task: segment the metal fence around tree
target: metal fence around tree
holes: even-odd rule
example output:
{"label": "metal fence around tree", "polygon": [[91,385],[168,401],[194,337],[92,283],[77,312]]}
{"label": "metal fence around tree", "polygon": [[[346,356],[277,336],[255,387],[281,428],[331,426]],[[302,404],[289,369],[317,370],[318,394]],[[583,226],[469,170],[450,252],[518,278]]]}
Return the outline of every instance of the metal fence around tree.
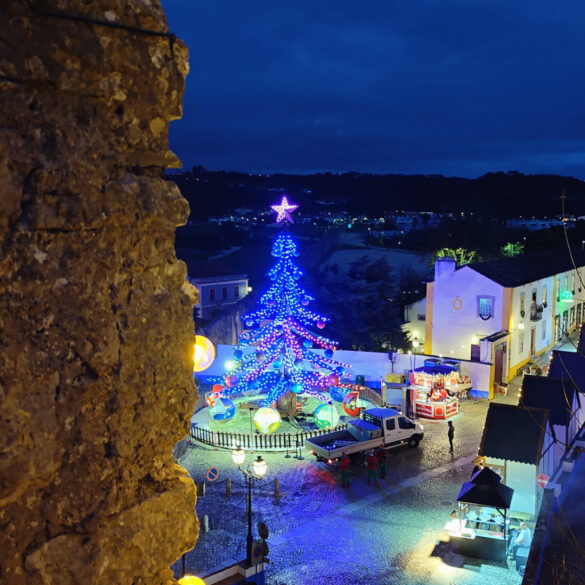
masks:
{"label": "metal fence around tree", "polygon": [[239,445],[244,449],[264,451],[271,451],[292,450],[304,447],[305,439],[323,435],[335,431],[346,430],[349,425],[343,424],[330,429],[319,429],[307,431],[300,431],[296,433],[255,434],[220,431],[215,431],[201,426],[193,425],[190,430],[190,439],[219,448],[232,449]]}

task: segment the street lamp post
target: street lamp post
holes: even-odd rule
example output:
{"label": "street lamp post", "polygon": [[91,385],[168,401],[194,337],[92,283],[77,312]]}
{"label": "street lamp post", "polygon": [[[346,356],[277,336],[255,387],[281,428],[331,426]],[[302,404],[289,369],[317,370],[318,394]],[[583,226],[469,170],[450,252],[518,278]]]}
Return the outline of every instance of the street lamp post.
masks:
{"label": "street lamp post", "polygon": [[245,451],[239,446],[232,451],[232,459],[244,476],[246,477],[248,490],[248,527],[246,543],[246,561],[248,567],[252,566],[252,548],[253,544],[252,527],[252,480],[262,480],[266,473],[268,467],[266,462],[259,456],[246,469],[241,466],[245,460]]}

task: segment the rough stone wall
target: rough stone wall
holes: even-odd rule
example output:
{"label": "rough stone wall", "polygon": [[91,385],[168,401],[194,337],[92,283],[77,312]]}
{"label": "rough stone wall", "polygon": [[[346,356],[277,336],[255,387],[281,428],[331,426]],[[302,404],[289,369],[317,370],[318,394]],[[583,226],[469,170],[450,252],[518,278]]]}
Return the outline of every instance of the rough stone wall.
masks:
{"label": "rough stone wall", "polygon": [[186,268],[174,256],[174,229],[188,217],[188,207],[174,183],[163,180],[161,170],[177,161],[168,148],[168,123],[180,116],[188,53],[180,41],[127,28],[166,31],[166,21],[158,0],[40,0],[22,1],[0,0],[0,583],[5,584],[154,584],[174,582],[168,566],[194,545],[198,531],[193,483],[172,460],[173,445],[186,434],[195,398],[192,371],[194,289],[186,284]]}

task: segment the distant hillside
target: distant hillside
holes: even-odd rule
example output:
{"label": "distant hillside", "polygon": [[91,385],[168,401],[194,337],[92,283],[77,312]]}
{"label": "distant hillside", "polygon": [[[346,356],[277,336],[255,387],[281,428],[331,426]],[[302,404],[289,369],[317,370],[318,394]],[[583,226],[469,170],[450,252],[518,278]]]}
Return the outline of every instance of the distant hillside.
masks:
{"label": "distant hillside", "polygon": [[300,175],[252,175],[234,172],[211,172],[196,166],[192,171],[170,175],[166,178],[176,182],[184,196],[191,204],[192,219],[199,219],[244,207],[264,209],[279,197],[279,189],[283,190],[307,213],[318,211],[344,209],[354,214],[380,214],[397,210],[430,211],[456,211],[471,212],[484,216],[504,218],[520,216],[539,217],[557,215],[561,212],[560,195],[565,192],[566,214],[585,215],[585,182],[574,178],[551,175],[524,175],[515,171],[490,173],[476,179],[466,179],[436,175],[376,175],[359,173]]}

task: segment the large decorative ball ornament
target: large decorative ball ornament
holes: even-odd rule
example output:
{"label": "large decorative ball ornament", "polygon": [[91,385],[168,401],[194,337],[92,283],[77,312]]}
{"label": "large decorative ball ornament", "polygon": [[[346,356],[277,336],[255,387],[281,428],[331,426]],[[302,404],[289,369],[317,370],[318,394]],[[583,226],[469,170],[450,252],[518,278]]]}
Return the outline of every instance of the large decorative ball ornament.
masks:
{"label": "large decorative ball ornament", "polygon": [[303,346],[308,349],[312,347],[312,343],[311,340],[307,339],[303,340]]}
{"label": "large decorative ball ornament", "polygon": [[339,384],[340,383],[340,379],[339,375],[333,373],[328,376],[328,382],[330,386],[335,386]]}
{"label": "large decorative ball ornament", "polygon": [[301,305],[306,307],[307,306],[308,306],[310,301],[308,299],[304,299],[301,301]]}
{"label": "large decorative ball ornament", "polygon": [[339,415],[334,405],[330,404],[322,404],[315,409],[313,416],[314,421],[317,426],[322,429],[329,429],[335,427],[339,422]]}
{"label": "large decorative ball ornament", "polygon": [[265,357],[266,357],[263,351],[257,351],[255,355],[256,360],[260,362],[264,361]]}
{"label": "large decorative ball ornament", "polygon": [[243,354],[242,350],[240,349],[235,349],[233,354],[235,359],[238,360],[239,360],[242,358]]}
{"label": "large decorative ball ornament", "polygon": [[224,422],[234,417],[235,413],[235,407],[234,403],[230,400],[226,398],[220,398],[216,400],[215,404],[209,411],[209,415],[212,420],[218,422]]}
{"label": "large decorative ball ornament", "polygon": [[220,384],[214,384],[212,387],[212,393],[216,394],[220,394],[223,391],[224,387]]}
{"label": "large decorative ball ornament", "polygon": [[280,415],[277,410],[269,407],[261,407],[256,412],[253,418],[253,424],[258,431],[263,434],[270,434],[275,432],[280,427],[281,421]]}
{"label": "large decorative ball ornament", "polygon": [[324,352],[324,356],[327,358],[332,358],[333,354],[333,350],[329,348],[326,348]]}
{"label": "large decorative ball ornament", "polygon": [[359,398],[359,393],[355,391],[347,393],[343,401],[343,407],[346,413],[353,417],[357,417],[362,409],[367,406],[366,402]]}
{"label": "large decorative ball ornament", "polygon": [[194,348],[194,359],[193,372],[200,372],[208,368],[215,358],[215,348],[210,340],[203,336],[196,336]]}
{"label": "large decorative ball ornament", "polygon": [[254,327],[254,321],[250,320],[247,320],[245,323],[247,327],[251,328]]}
{"label": "large decorative ball ornament", "polygon": [[325,327],[325,323],[320,321],[318,323],[317,321],[317,326],[319,329],[323,329]]}
{"label": "large decorative ball ornament", "polygon": [[337,402],[342,402],[349,391],[349,389],[336,386],[334,386],[330,389],[329,393],[332,399]]}
{"label": "large decorative ball ornament", "polygon": [[236,376],[232,374],[232,375],[227,376],[225,379],[225,384],[229,387],[230,387],[234,386],[237,382],[237,376]]}
{"label": "large decorative ball ornament", "polygon": [[273,362],[272,366],[274,369],[278,369],[282,367],[282,362],[277,360]]}
{"label": "large decorative ball ornament", "polygon": [[291,386],[291,391],[296,394],[298,394],[302,392],[303,391],[303,387],[301,383],[296,383]]}
{"label": "large decorative ball ornament", "polygon": [[279,325],[276,325],[275,328],[276,332],[280,334],[283,333],[283,327],[280,323]]}
{"label": "large decorative ball ornament", "polygon": [[295,358],[293,365],[298,368],[300,368],[302,366],[303,362],[303,360],[298,358],[296,360]]}

